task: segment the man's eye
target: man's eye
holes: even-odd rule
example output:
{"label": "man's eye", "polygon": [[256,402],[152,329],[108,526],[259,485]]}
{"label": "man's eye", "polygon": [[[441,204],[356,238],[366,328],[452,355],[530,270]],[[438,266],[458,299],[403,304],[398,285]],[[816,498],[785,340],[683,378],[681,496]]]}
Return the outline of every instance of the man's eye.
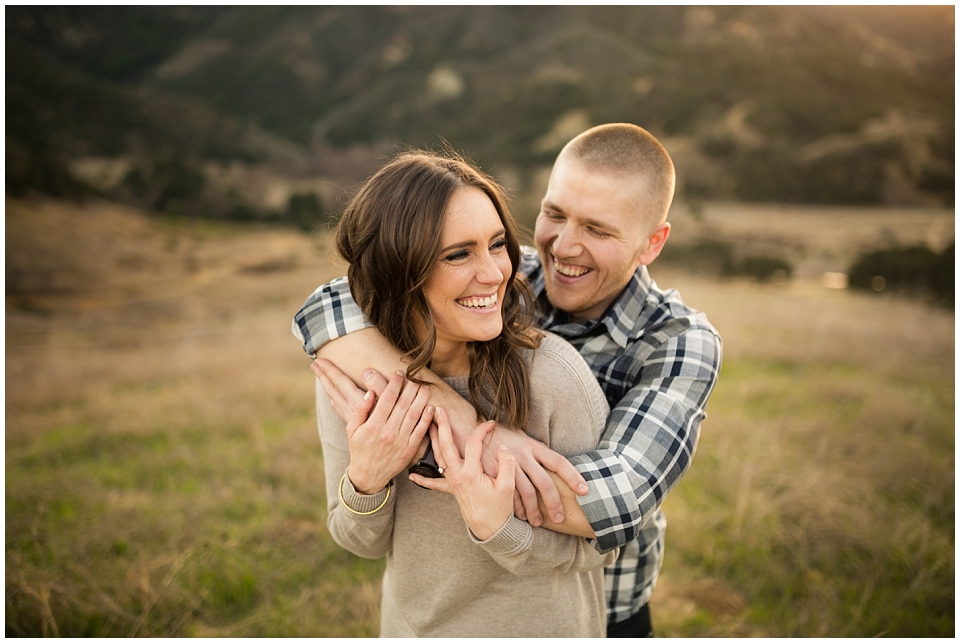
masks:
{"label": "man's eye", "polygon": [[588,228],[589,232],[593,235],[598,238],[605,238],[610,236],[609,233],[604,232],[593,228]]}

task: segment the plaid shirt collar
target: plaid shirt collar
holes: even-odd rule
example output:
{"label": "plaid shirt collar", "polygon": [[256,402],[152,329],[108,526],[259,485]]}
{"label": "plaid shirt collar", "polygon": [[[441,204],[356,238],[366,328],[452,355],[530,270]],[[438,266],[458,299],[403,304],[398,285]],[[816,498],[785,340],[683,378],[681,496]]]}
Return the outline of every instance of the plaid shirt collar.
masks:
{"label": "plaid shirt collar", "polygon": [[593,333],[602,326],[611,339],[624,350],[631,341],[638,339],[649,325],[665,313],[659,308],[653,288],[653,283],[646,266],[639,266],[624,289],[618,297],[597,320],[573,321],[568,312],[552,307],[545,293],[544,270],[537,257],[535,261],[527,254],[520,269],[530,278],[530,284],[541,308],[541,327],[566,337],[578,337]]}

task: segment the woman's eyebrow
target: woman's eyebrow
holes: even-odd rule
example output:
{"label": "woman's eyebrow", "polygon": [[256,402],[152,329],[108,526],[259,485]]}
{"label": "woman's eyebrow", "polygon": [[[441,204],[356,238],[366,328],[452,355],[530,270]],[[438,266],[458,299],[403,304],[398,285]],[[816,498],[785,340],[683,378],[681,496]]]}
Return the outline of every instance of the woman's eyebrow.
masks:
{"label": "woman's eyebrow", "polygon": [[[446,252],[453,249],[457,249],[474,246],[478,243],[474,240],[469,240],[456,243],[442,248],[440,252]],[[498,230],[498,231],[491,235],[490,239],[492,240],[506,233],[505,227]]]}

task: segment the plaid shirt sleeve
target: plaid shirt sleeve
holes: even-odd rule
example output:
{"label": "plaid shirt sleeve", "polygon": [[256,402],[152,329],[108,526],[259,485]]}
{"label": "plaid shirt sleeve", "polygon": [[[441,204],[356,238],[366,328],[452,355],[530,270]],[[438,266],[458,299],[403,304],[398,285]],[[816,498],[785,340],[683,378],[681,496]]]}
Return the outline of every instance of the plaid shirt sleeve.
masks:
{"label": "plaid shirt sleeve", "polygon": [[641,358],[635,355],[630,367],[638,368],[633,385],[612,410],[597,450],[569,458],[588,482],[590,493],[578,500],[595,531],[599,551],[606,551],[622,546],[636,538],[641,527],[656,511],[669,491],[676,485],[689,467],[695,450],[707,400],[716,382],[721,363],[721,340],[711,329],[693,327],[669,336]]}
{"label": "plaid shirt sleeve", "polygon": [[317,288],[311,295],[293,319],[292,332],[301,342],[304,351],[312,358],[316,358],[316,351],[329,341],[350,333],[372,326],[352,297],[346,277],[341,277]]}

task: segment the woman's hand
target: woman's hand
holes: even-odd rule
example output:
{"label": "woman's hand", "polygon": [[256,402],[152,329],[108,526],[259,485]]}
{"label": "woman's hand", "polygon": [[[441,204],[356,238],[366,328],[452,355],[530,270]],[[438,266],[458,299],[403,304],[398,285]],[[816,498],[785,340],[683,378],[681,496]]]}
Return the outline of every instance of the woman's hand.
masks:
{"label": "woman's hand", "polygon": [[355,489],[362,494],[371,495],[380,491],[398,474],[407,468],[418,450],[433,419],[434,407],[429,405],[430,387],[406,380],[402,371],[397,371],[378,400],[373,392],[369,391],[354,407],[346,428],[350,454],[349,477]]}
{"label": "woman's hand", "polygon": [[439,448],[437,454],[438,464],[444,467],[443,475],[448,483],[447,488],[456,498],[465,522],[478,540],[487,540],[500,530],[513,513],[513,501],[515,485],[515,459],[507,447],[501,444],[498,450],[498,471],[495,478],[485,474],[481,465],[481,457],[484,439],[496,424],[492,421],[483,423],[476,428],[467,439],[464,458],[461,458],[453,440],[452,432],[447,415],[443,407],[438,407],[436,414],[437,429],[430,432]]}

